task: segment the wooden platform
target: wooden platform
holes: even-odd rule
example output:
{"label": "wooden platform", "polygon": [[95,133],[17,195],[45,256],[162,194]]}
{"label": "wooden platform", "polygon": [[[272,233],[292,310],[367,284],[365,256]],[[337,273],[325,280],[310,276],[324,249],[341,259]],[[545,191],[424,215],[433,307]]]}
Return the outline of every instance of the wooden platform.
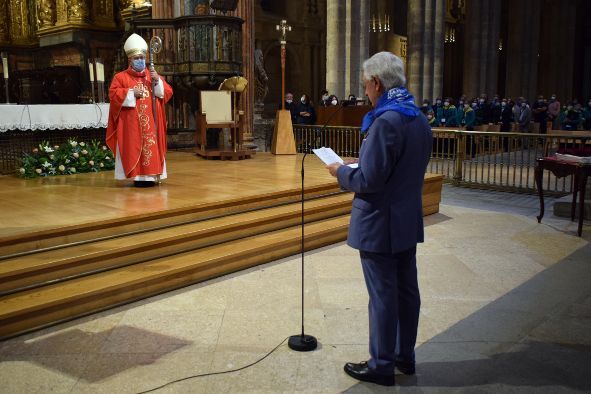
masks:
{"label": "wooden platform", "polygon": [[[0,339],[56,323],[298,253],[301,241],[300,156],[276,156],[262,153],[247,161],[213,161],[198,159],[191,153],[169,152],[167,165],[169,176],[159,187],[136,189],[129,183],[112,180],[112,172],[27,180],[0,176],[0,203],[2,207],[0,234]],[[305,249],[309,250],[346,239],[352,194],[342,192],[319,160],[310,156],[306,162]],[[427,175],[424,191],[424,214],[438,212],[443,177]]]}
{"label": "wooden platform", "polygon": [[240,160],[249,159],[257,153],[253,150],[244,149],[235,151],[231,150],[220,150],[214,149],[206,150],[202,150],[196,149],[196,155],[203,158],[208,159],[233,160]]}

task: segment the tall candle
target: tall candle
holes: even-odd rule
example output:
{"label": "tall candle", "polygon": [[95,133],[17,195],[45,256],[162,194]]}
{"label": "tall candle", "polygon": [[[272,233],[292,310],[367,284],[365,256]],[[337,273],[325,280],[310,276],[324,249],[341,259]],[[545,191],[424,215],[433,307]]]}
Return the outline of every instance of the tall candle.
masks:
{"label": "tall candle", "polygon": [[9,78],[8,69],[8,58],[6,57],[2,57],[3,71],[4,80]]}
{"label": "tall candle", "polygon": [[96,63],[97,73],[97,81],[100,82],[104,82],[104,67],[103,63],[99,62]]}
{"label": "tall candle", "polygon": [[93,63],[89,61],[88,65],[89,67],[90,82],[94,82],[94,74]]}

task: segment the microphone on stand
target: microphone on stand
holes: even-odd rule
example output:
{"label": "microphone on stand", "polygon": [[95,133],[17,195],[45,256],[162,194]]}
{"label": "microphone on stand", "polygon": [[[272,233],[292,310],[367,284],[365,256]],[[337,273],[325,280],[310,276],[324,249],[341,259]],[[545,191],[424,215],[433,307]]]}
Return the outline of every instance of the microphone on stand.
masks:
{"label": "microphone on stand", "polygon": [[[305,149],[301,165],[301,283],[301,334],[290,336],[288,342],[289,349],[302,352],[315,350],[318,344],[317,340],[314,336],[305,334],[304,327],[304,250],[304,227],[305,221],[304,198],[304,178],[305,180],[304,163],[307,153],[312,151],[312,148],[308,145],[307,149]],[[336,114],[340,112],[343,107],[342,103],[330,116],[320,130],[316,131],[314,142],[315,147],[319,136],[323,133],[330,122]]]}

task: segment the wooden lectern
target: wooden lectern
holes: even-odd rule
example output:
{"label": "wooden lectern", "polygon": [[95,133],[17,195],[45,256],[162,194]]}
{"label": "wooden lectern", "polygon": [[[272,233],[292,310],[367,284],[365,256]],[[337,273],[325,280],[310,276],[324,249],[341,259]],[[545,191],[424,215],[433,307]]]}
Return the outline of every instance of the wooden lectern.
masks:
{"label": "wooden lectern", "polygon": [[291,118],[291,114],[289,110],[278,110],[276,114],[275,124],[271,152],[277,155],[287,155],[296,154],[296,147]]}
{"label": "wooden lectern", "polygon": [[[246,88],[247,82],[243,77],[233,77],[225,80],[220,86],[219,91],[200,91],[200,109],[196,116],[197,125],[199,129],[196,135],[197,155],[206,158],[215,158],[237,160],[250,158],[256,152],[249,149],[241,149],[244,111],[239,110],[239,94]],[[231,145],[230,149],[225,149],[225,144],[218,148],[210,148],[207,144],[207,129],[211,128],[229,128],[231,132]]]}

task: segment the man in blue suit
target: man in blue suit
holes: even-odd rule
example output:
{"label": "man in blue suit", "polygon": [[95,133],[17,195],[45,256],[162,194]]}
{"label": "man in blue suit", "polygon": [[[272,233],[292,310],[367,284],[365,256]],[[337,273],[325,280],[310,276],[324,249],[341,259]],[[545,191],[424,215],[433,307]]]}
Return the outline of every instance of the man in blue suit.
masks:
{"label": "man in blue suit", "polygon": [[347,363],[344,368],[346,373],[359,380],[390,386],[395,384],[395,367],[405,374],[415,374],[414,348],[416,341],[420,304],[416,264],[416,245],[423,240],[422,191],[424,176],[432,149],[432,134],[426,118],[415,105],[413,96],[404,88],[406,82],[402,60],[390,52],[379,52],[363,63],[363,75],[365,92],[375,108],[363,118],[362,131],[367,133],[361,147],[357,168],[336,163],[327,166],[331,174],[337,177],[341,188],[355,192],[350,222],[348,244],[359,251],[369,298],[369,360],[359,363]]}

